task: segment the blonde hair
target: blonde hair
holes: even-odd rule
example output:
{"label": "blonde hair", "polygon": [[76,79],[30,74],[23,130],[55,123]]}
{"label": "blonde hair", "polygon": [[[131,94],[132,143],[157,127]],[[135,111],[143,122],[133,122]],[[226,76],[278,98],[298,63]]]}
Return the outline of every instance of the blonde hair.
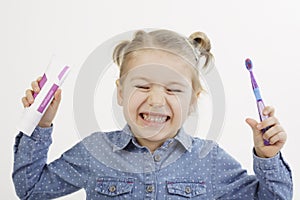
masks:
{"label": "blonde hair", "polygon": [[190,35],[188,38],[180,35],[178,33],[168,30],[161,29],[153,31],[147,33],[147,32],[141,30],[136,32],[132,41],[123,41],[116,46],[113,53],[113,59],[116,64],[120,67],[120,78],[124,73],[124,67],[129,59],[128,55],[134,55],[134,52],[141,50],[150,49],[154,49],[166,51],[172,53],[181,57],[193,66],[194,70],[192,83],[193,89],[196,93],[200,93],[202,89],[199,78],[199,69],[197,68],[200,61],[200,58],[205,57],[205,62],[202,68],[206,68],[213,60],[213,55],[210,53],[211,47],[210,41],[206,35],[202,32],[196,32]]}

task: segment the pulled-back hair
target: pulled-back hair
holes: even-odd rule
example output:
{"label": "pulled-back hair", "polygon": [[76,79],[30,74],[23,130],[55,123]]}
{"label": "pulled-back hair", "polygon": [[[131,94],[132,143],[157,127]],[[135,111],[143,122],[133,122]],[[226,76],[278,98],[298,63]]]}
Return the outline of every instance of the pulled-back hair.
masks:
{"label": "pulled-back hair", "polygon": [[113,53],[113,59],[116,64],[120,67],[120,78],[124,72],[124,66],[128,60],[128,55],[132,56],[136,52],[140,50],[150,49],[157,50],[162,50],[179,56],[192,65],[194,69],[194,76],[192,82],[195,92],[201,91],[202,89],[199,79],[198,68],[197,68],[201,58],[205,57],[205,61],[203,67],[206,68],[213,60],[213,55],[210,53],[211,47],[210,41],[206,35],[202,32],[196,32],[192,34],[187,38],[173,31],[161,29],[153,31],[147,33],[147,32],[141,30],[136,32],[132,40],[130,42],[129,40],[123,41],[116,46]]}

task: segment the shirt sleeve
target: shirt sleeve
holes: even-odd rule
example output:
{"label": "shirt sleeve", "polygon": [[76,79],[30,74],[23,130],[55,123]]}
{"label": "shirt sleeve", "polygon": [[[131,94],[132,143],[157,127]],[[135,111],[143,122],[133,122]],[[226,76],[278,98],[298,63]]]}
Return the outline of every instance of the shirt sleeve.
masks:
{"label": "shirt sleeve", "polygon": [[228,199],[254,200],[252,199],[267,200],[273,199],[280,200],[291,200],[293,192],[291,175],[291,171],[287,164],[283,160],[281,154],[279,154],[272,158],[260,158],[254,155],[254,169],[255,175],[249,175],[246,170],[242,169],[241,165],[233,158],[222,149],[216,146],[215,155],[213,173],[214,187],[216,192],[214,196],[218,199]]}
{"label": "shirt sleeve", "polygon": [[52,141],[51,137],[52,127],[46,128],[36,127],[36,128],[30,137],[20,131],[16,138],[14,148],[14,167],[12,176],[16,192],[20,199],[47,199],[59,197],[76,191],[83,187],[86,183],[88,178],[88,157],[84,147],[81,143],[79,143],[65,153],[58,159],[46,165],[47,159],[47,154]]}
{"label": "shirt sleeve", "polygon": [[[288,164],[284,160],[281,153],[278,153],[275,157],[269,158],[263,158],[257,157],[254,152],[253,155],[254,160],[253,165],[254,171],[258,180],[259,180],[260,186],[259,190],[258,195],[261,199],[292,199],[293,191],[292,177],[291,170]],[[268,198],[265,197],[268,196]]]}

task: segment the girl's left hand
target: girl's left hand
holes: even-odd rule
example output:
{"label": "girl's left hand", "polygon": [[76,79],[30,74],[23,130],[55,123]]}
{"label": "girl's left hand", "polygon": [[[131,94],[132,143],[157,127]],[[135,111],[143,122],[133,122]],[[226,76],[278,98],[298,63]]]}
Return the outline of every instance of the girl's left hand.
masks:
{"label": "girl's left hand", "polygon": [[[285,143],[287,138],[287,135],[277,119],[274,115],[275,110],[272,107],[266,106],[262,113],[265,115],[270,117],[259,123],[255,120],[247,117],[246,121],[253,131],[254,146],[255,150],[257,156],[264,158],[268,158],[273,157],[281,150]],[[269,127],[270,127],[263,135],[262,133],[262,129]],[[264,143],[264,139],[268,140],[270,144],[269,145],[265,145]]]}

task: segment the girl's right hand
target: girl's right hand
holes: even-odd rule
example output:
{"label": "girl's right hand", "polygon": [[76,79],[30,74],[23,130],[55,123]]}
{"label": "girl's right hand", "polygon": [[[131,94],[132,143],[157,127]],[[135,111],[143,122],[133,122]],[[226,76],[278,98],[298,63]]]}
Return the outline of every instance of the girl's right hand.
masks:
{"label": "girl's right hand", "polygon": [[[51,103],[45,112],[38,125],[41,127],[50,127],[58,109],[61,99],[61,89],[59,89],[55,92],[54,97]],[[39,77],[37,80],[32,82],[31,85],[32,89],[30,89],[26,90],[25,95],[22,99],[23,106],[25,107],[29,107],[34,101],[33,93],[39,93],[40,91],[39,83],[42,77]]]}

